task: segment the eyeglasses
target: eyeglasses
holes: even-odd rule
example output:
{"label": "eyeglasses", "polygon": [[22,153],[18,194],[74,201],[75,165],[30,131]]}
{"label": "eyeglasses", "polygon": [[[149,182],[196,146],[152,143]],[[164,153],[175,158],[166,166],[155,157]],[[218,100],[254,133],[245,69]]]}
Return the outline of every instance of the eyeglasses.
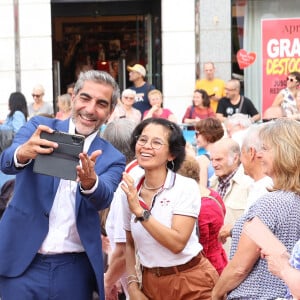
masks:
{"label": "eyeglasses", "polygon": [[137,139],[137,144],[141,146],[145,146],[147,144],[148,140],[151,147],[152,148],[156,150],[159,150],[163,145],[167,145],[161,139],[157,138],[155,138],[153,139],[149,141],[149,139],[147,136],[138,136]]}
{"label": "eyeglasses", "polygon": [[39,98],[43,95],[39,94],[41,95],[37,94],[32,94],[33,99],[34,97]]}
{"label": "eyeglasses", "polygon": [[286,80],[291,82],[295,82],[293,81],[297,82],[297,79],[295,78],[287,77],[287,79]]}

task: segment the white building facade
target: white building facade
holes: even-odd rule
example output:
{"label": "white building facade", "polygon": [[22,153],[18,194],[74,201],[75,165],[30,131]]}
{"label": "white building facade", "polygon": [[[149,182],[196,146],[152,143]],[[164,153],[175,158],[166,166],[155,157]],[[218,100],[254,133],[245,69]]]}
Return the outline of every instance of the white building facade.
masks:
{"label": "white building facade", "polygon": [[[288,0],[275,0],[271,2],[267,0],[161,0],[161,68],[162,88],[164,96],[164,105],[172,110],[180,121],[185,110],[191,103],[197,72],[202,78],[203,74],[202,67],[204,62],[209,61],[214,62],[216,69],[216,76],[226,81],[232,77],[233,52],[232,26],[233,4],[238,18],[238,8],[242,8],[245,20],[245,27],[248,31],[243,36],[244,46],[256,51],[258,59],[257,65],[250,70],[245,70],[245,93],[260,110],[261,106],[260,92],[262,88],[259,81],[260,72],[259,65],[260,43],[259,28],[261,19],[265,18],[296,17],[300,9],[300,1]],[[0,17],[1,21],[0,40],[1,53],[0,60],[0,78],[1,82],[0,97],[0,118],[4,119],[7,113],[7,104],[10,93],[17,90],[22,92],[26,97],[28,103],[33,101],[31,94],[33,86],[38,83],[42,84],[46,91],[44,99],[55,104],[53,89],[54,82],[53,73],[53,31],[50,0],[0,0]],[[85,1],[73,0],[83,6],[87,5]],[[53,0],[51,2],[58,1],[70,3],[72,0]],[[115,1],[94,1],[98,2],[117,2]],[[134,0],[139,3],[146,0]]]}
{"label": "white building facade", "polygon": [[[53,74],[52,43],[51,0],[1,0],[0,5],[0,16],[2,23],[0,34],[0,46],[2,50],[0,58],[0,78],[1,82],[0,97],[0,118],[4,119],[7,112],[7,104],[10,93],[19,90],[25,95],[28,103],[33,101],[31,96],[32,88],[35,84],[40,83],[44,86],[46,91],[44,99],[53,103]],[[180,120],[185,110],[190,103],[195,82],[195,64],[196,60],[195,47],[195,0],[161,0],[162,70],[163,92],[165,99],[165,106],[171,108]],[[230,0],[200,0],[201,11],[200,16],[200,63],[207,60],[216,62],[217,75],[225,80],[230,78],[230,10],[231,4]]]}

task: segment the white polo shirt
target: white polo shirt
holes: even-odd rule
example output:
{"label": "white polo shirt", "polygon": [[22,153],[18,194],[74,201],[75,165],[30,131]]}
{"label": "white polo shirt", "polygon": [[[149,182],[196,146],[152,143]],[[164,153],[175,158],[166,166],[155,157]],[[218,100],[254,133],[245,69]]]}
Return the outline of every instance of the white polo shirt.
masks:
{"label": "white polo shirt", "polygon": [[199,253],[203,247],[199,242],[196,232],[196,221],[199,214],[201,202],[201,197],[199,187],[195,180],[180,175],[168,170],[167,177],[163,187],[154,197],[151,211],[152,217],[171,229],[172,218],[175,214],[180,215],[191,216],[195,218],[195,225],[192,233],[185,247],[182,252],[175,254],[154,239],[143,226],[140,222],[134,223],[135,215],[130,212],[127,200],[122,202],[124,215],[124,226],[125,230],[130,231],[134,239],[138,254],[141,264],[149,268],[158,266],[162,267],[166,267],[178,265],[186,263]]}

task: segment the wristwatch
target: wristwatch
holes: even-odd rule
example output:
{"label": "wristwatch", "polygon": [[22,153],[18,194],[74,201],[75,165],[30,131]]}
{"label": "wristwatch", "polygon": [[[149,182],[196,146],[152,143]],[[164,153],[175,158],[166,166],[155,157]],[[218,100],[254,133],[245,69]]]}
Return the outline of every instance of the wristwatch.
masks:
{"label": "wristwatch", "polygon": [[147,221],[151,215],[151,212],[148,210],[143,210],[142,216],[139,217],[135,217],[135,221],[134,219],[135,222],[140,221],[140,222]]}

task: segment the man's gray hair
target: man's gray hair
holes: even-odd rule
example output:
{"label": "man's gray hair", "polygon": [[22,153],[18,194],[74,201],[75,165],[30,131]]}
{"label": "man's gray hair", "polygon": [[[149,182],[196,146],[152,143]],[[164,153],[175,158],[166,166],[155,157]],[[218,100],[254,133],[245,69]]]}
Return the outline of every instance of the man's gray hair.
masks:
{"label": "man's gray hair", "polygon": [[248,128],[247,133],[244,138],[242,144],[242,148],[246,148],[245,149],[247,152],[250,148],[254,148],[256,151],[260,151],[261,147],[261,142],[259,138],[259,133],[264,124],[258,124],[260,125],[254,124]]}
{"label": "man's gray hair", "polygon": [[240,163],[240,148],[239,144],[235,141],[233,139],[229,138],[228,141],[228,165],[232,165],[234,163],[234,159],[237,155],[238,159],[238,166]]}
{"label": "man's gray hair", "polygon": [[106,125],[104,131],[101,135],[104,139],[108,141],[116,148],[125,155],[127,163],[128,163],[134,159],[135,153],[130,149],[130,144],[132,133],[137,124],[137,123],[130,119],[120,118],[121,119],[116,119]]}
{"label": "man's gray hair", "polygon": [[228,124],[235,125],[239,125],[244,128],[249,128],[252,123],[251,119],[248,116],[248,115],[240,113],[237,113],[227,117],[226,121],[226,125]]}
{"label": "man's gray hair", "polygon": [[81,72],[75,85],[74,90],[74,94],[77,95],[81,89],[82,89],[85,82],[87,81],[91,81],[97,83],[101,83],[109,85],[113,88],[113,90],[111,102],[111,109],[113,110],[117,102],[120,97],[120,91],[119,87],[117,83],[111,75],[104,71],[93,70],[89,70],[85,72]]}
{"label": "man's gray hair", "polygon": [[235,157],[238,157],[238,165],[240,162],[240,147],[238,143],[234,140],[231,138],[226,137],[219,140],[212,145],[213,149],[212,153],[213,152],[215,152],[219,153],[224,150],[227,151],[224,153],[227,153],[227,157],[228,165],[232,165],[234,162]]}

